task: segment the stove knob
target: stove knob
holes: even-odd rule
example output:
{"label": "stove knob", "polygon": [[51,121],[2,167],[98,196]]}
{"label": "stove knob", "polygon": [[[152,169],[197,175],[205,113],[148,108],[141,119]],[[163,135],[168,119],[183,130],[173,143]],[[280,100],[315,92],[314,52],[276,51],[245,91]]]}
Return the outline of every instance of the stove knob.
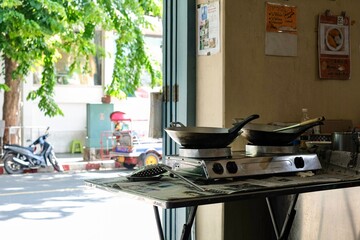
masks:
{"label": "stove knob", "polygon": [[296,168],[304,168],[305,164],[304,159],[301,157],[295,157],[294,159],[294,163]]}
{"label": "stove knob", "polygon": [[219,163],[214,163],[212,169],[214,173],[219,174],[223,174],[224,170],[223,166]]}
{"label": "stove knob", "polygon": [[226,168],[227,169],[229,173],[233,174],[237,172],[238,170],[238,168],[235,162],[233,161],[229,161],[228,163],[227,161]]}

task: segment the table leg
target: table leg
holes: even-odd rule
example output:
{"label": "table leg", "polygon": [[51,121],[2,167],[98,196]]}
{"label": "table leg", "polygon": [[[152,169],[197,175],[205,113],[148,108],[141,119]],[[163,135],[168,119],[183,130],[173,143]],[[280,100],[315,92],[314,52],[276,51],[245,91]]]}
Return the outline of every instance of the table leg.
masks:
{"label": "table leg", "polygon": [[159,237],[160,237],[160,240],[164,240],[165,239],[164,236],[162,227],[160,218],[158,208],[157,206],[153,206],[154,211],[157,225]]}
{"label": "table leg", "polygon": [[[190,236],[191,232],[191,229],[196,215],[197,207],[198,206],[194,206],[190,208],[190,212],[188,218],[187,216],[187,220],[186,224],[183,225],[182,236],[181,234],[180,240],[188,240]],[[158,231],[158,232],[160,239],[160,240],[164,240],[165,239],[159,214],[158,207],[154,205],[153,207],[155,215]]]}
{"label": "table leg", "polygon": [[266,200],[268,208],[272,222],[275,233],[278,240],[288,239],[287,238],[289,234],[296,212],[295,207],[299,194],[294,194],[294,196],[291,202],[288,210],[280,233],[279,234],[279,229],[276,223],[276,221],[274,216],[272,207],[270,201],[268,197],[266,197]]}
{"label": "table leg", "polygon": [[197,210],[197,206],[194,206],[190,208],[190,212],[187,221],[187,223],[183,225],[183,229],[182,234],[180,239],[183,240],[188,240],[190,236],[191,230],[196,213]]}

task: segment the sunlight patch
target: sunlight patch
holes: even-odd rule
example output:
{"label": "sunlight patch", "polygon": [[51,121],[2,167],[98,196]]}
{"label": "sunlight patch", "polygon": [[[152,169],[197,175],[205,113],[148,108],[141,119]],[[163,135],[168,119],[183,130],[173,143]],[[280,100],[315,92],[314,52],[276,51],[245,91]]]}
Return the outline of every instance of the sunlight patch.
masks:
{"label": "sunlight patch", "polygon": [[43,219],[50,219],[59,218],[61,217],[61,213],[57,212],[26,212],[21,214],[22,217],[28,219],[40,220]]}
{"label": "sunlight patch", "polygon": [[24,188],[22,187],[15,187],[13,188],[3,188],[4,191],[15,191],[24,190]]}
{"label": "sunlight patch", "polygon": [[0,208],[0,212],[10,211],[14,211],[19,209],[23,207],[25,205],[19,204],[8,204],[4,205],[1,205]]}

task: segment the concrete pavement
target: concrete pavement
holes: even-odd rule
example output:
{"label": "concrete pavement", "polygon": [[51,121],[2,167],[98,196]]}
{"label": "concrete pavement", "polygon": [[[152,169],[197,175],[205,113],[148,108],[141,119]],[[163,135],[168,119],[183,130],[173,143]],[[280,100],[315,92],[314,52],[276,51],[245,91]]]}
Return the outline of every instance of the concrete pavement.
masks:
{"label": "concrete pavement", "polygon": [[146,202],[138,201],[123,194],[105,191],[85,184],[84,180],[98,178],[110,178],[128,175],[129,170],[124,169],[113,171],[85,171],[61,174],[46,173],[30,174],[22,174],[14,176],[4,174],[0,176],[0,219],[1,239],[6,240],[77,240],[159,240],[153,207]]}
{"label": "concrete pavement", "polygon": [[[65,172],[79,171],[102,170],[109,170],[118,168],[122,167],[120,163],[114,160],[96,160],[88,161],[84,160],[82,154],[61,153],[57,153],[56,155]],[[54,172],[53,166],[49,166],[45,168],[41,168],[33,170],[27,170],[26,173],[47,172]],[[0,163],[0,174],[6,174],[6,171],[4,170],[3,163]]]}

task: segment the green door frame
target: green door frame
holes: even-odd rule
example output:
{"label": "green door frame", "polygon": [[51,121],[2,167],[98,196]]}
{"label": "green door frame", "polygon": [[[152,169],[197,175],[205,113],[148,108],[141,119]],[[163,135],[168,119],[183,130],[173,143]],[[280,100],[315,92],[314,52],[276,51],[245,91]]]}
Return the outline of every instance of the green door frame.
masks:
{"label": "green door frame", "polygon": [[[164,0],[163,3],[163,60],[163,87],[164,91],[163,114],[163,128],[168,127],[170,122],[178,121],[188,126],[194,126],[196,113],[195,101],[196,87],[196,0]],[[181,236],[182,226],[186,221],[189,210],[185,208],[179,209],[168,209],[163,212],[163,223],[166,240],[176,240]],[[164,156],[178,153],[178,146],[164,132],[163,137],[163,152]]]}
{"label": "green door frame", "polygon": [[[164,61],[163,75],[164,97],[164,113],[163,119],[164,127],[167,127],[170,122],[179,121],[186,125],[195,125],[195,118],[196,110],[195,105],[196,83],[196,20],[196,0],[172,0],[170,1],[164,1],[163,55]],[[172,154],[176,152],[176,146],[165,134],[165,153]]]}

